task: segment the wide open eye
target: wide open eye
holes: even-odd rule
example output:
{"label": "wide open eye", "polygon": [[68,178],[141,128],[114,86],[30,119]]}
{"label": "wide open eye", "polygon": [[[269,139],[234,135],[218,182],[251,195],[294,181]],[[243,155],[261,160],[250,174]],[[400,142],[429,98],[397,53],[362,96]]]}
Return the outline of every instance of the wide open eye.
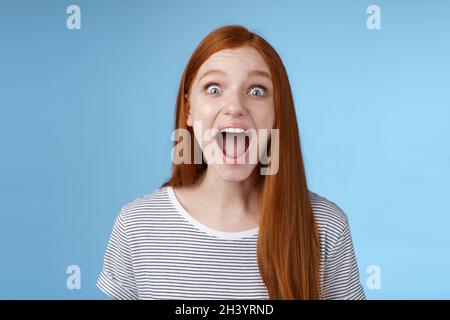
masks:
{"label": "wide open eye", "polygon": [[206,88],[208,94],[213,94],[211,95],[217,94],[219,93],[221,89],[220,89],[219,85],[215,84],[208,84],[205,86],[205,90]]}
{"label": "wide open eye", "polygon": [[250,89],[250,94],[254,96],[263,96],[266,92],[267,91],[264,87],[260,86],[255,86],[257,87],[253,87],[251,91]]}

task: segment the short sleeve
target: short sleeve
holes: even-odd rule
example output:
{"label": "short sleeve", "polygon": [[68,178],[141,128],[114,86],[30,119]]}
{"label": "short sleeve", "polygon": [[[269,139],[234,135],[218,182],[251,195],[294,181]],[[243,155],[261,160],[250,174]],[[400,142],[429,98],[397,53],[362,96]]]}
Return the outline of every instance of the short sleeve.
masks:
{"label": "short sleeve", "polygon": [[348,222],[347,218],[345,216],[345,224],[343,229],[325,260],[324,273],[324,278],[322,290],[322,295],[323,299],[343,300],[365,300],[365,294],[359,278],[359,273]]}
{"label": "short sleeve", "polygon": [[103,268],[97,280],[97,285],[102,291],[110,296],[114,299],[135,300],[139,298],[136,290],[136,286],[132,260],[127,234],[125,228],[122,210],[115,221],[109,240],[104,257]]}

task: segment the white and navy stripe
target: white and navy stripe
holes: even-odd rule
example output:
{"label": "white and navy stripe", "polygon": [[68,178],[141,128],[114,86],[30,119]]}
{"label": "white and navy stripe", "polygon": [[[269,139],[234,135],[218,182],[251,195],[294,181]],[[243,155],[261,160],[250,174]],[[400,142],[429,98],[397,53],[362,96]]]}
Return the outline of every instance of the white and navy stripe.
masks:
{"label": "white and navy stripe", "polygon": [[[116,299],[269,299],[266,288],[259,273],[256,252],[258,228],[240,232],[222,232],[211,228],[201,223],[186,212],[177,199],[171,187],[162,187],[123,206],[115,222],[105,254],[103,269],[97,280],[97,286],[107,294]],[[365,295],[359,280],[358,269],[346,214],[334,203],[310,191],[311,204],[318,225],[321,247],[321,257],[320,272],[324,299],[364,299]]]}

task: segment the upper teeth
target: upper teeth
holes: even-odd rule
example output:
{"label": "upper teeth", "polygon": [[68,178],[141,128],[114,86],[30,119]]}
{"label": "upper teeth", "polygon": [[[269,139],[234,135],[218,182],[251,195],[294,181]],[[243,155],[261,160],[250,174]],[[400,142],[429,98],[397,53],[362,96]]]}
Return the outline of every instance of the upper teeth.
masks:
{"label": "upper teeth", "polygon": [[221,130],[221,132],[238,133],[244,133],[247,131],[241,128],[236,128],[228,127],[230,128],[225,128]]}

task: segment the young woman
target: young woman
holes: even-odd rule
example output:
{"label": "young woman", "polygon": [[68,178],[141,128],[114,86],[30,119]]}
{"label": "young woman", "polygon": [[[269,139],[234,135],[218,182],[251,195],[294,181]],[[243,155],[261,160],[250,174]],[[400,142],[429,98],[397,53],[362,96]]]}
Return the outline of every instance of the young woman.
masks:
{"label": "young woman", "polygon": [[[123,206],[115,222],[105,255],[104,266],[96,285],[115,299],[365,299],[360,281],[347,216],[337,205],[307,188],[293,99],[287,74],[279,55],[263,38],[241,26],[226,26],[215,30],[205,37],[192,54],[182,77],[177,98],[175,124],[177,130],[175,146],[183,140],[189,148],[182,151],[185,161],[174,161],[172,176],[158,189]],[[250,145],[256,145],[257,162],[249,162]],[[201,150],[201,161],[194,161],[195,150]],[[219,149],[219,153],[206,152],[212,146]],[[209,129],[211,139],[203,139]],[[212,154],[218,155],[219,161],[213,161]],[[270,134],[260,135],[265,130]]]}

